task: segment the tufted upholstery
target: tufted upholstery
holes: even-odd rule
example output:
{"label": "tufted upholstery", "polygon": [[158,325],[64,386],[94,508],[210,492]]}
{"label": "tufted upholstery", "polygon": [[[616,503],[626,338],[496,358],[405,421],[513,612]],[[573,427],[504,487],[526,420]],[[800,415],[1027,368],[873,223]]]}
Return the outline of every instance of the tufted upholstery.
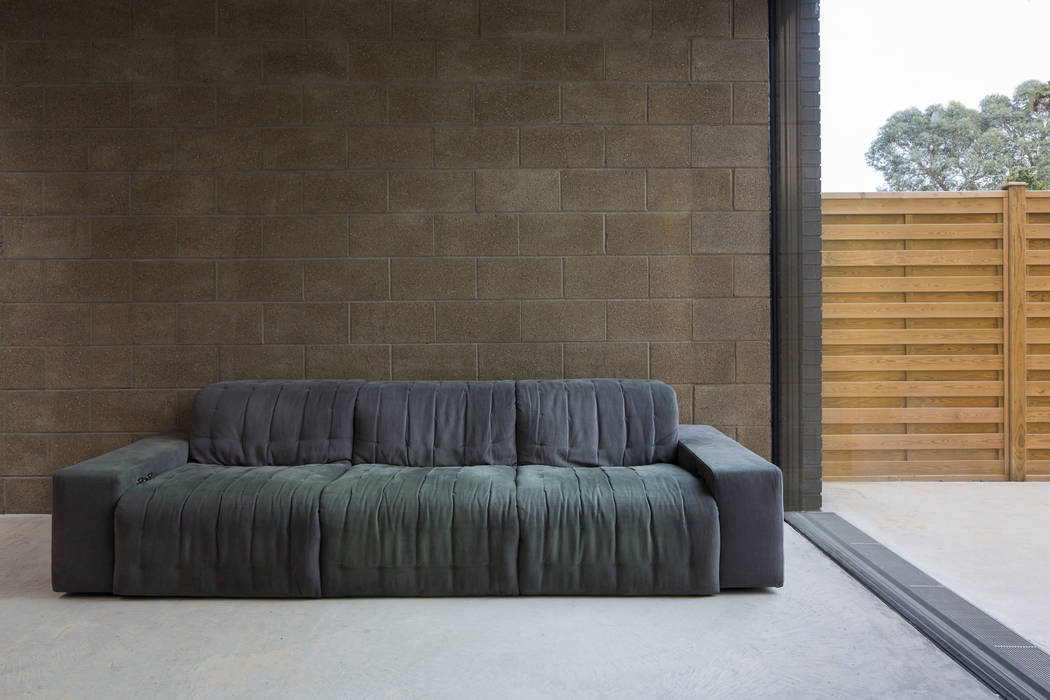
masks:
{"label": "tufted upholstery", "polygon": [[190,442],[190,458],[193,462],[232,466],[294,465],[348,461],[352,455],[354,405],[364,380],[343,381],[240,381],[215,384],[201,390],[195,401]]}
{"label": "tufted upholstery", "polygon": [[342,461],[412,467],[537,464],[556,466],[631,466],[674,461],[677,441],[677,404],[673,389],[659,381],[598,379],[578,380],[438,382],[289,381],[225,382],[202,389],[195,402],[189,457],[195,462],[234,466],[291,465]]}
{"label": "tufted upholstery", "polygon": [[244,595],[275,597],[317,597],[321,595],[319,502],[323,489],[351,468],[346,463],[278,467],[227,467],[192,463],[167,472],[127,492],[117,503],[114,518],[115,561],[113,571],[113,590],[116,594],[221,596]]}
{"label": "tufted upholstery", "polygon": [[379,382],[366,384],[360,391],[355,412],[353,462],[418,467],[472,465],[514,465],[516,458],[514,423],[514,383],[509,381],[489,382]]}
{"label": "tufted upholstery", "polygon": [[701,481],[674,464],[655,464],[636,467],[581,467],[519,466],[516,493],[520,539],[518,558],[518,582],[521,595],[641,595],[709,594],[718,592],[719,524],[716,503]]}
{"label": "tufted upholstery", "polygon": [[518,528],[514,466],[436,467],[404,467],[384,465],[356,465],[325,488],[320,501],[322,591],[327,596],[509,595],[518,593],[517,578]]}
{"label": "tufted upholstery", "polygon": [[189,441],[178,435],[154,437],[56,473],[52,580],[55,590],[146,595],[289,596],[459,595],[708,594],[729,587],[778,586],[783,582],[782,480],[780,470],[710,427],[677,425],[677,403],[672,388],[658,381],[596,380],[493,382],[365,382],[357,380],[228,382],[206,387],[197,397]]}
{"label": "tufted upholstery", "polygon": [[532,380],[517,382],[517,463],[557,466],[632,466],[674,461],[677,442],[678,407],[672,387],[657,381],[597,379],[593,380]]}

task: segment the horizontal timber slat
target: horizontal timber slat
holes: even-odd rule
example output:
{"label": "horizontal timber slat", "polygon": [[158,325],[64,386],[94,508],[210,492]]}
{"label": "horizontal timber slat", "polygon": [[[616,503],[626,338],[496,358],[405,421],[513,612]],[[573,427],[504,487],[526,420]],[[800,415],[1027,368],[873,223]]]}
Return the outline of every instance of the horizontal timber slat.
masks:
{"label": "horizontal timber slat", "polygon": [[1041,302],[1027,302],[1025,308],[1027,317],[1050,317],[1050,303]]}
{"label": "horizontal timber slat", "polygon": [[[1029,480],[1048,480],[1050,477],[1050,460],[1041,460],[1029,459],[1027,463],[1029,471]],[[1036,479],[1031,478],[1036,476]]]}
{"label": "horizontal timber slat", "polygon": [[997,223],[985,224],[967,224],[935,223],[935,224],[830,224],[823,226],[822,235],[823,240],[942,240],[965,239],[1002,239],[1002,225]]}
{"label": "horizontal timber slat", "polygon": [[934,292],[1003,291],[1003,277],[988,275],[986,276],[953,276],[935,277],[931,276],[897,277],[824,277],[822,281],[824,293]]}
{"label": "horizontal timber slat", "polygon": [[1028,381],[1026,384],[1028,396],[1050,396],[1050,381]]}
{"label": "horizontal timber slat", "polygon": [[1045,370],[1050,369],[1050,355],[1028,355],[1026,362],[1027,369],[1032,370]]}
{"label": "horizontal timber slat", "polygon": [[1050,422],[1050,406],[1036,406],[1027,408],[1027,419],[1029,423],[1038,422]]}
{"label": "horizontal timber slat", "polygon": [[1027,343],[1050,343],[1050,328],[1028,328],[1025,335],[1025,339]]}
{"label": "horizontal timber slat", "polygon": [[1027,211],[1030,213],[1046,213],[1050,212],[1050,199],[1045,192],[1040,193],[1028,193]]}
{"label": "horizontal timber slat", "polygon": [[[842,481],[859,482],[893,482],[930,481],[951,482],[974,481],[1003,482],[1008,480],[1006,474],[1001,473],[979,473],[968,474],[964,473],[938,474],[933,475],[912,473],[902,474],[890,474],[869,476],[825,474],[824,478],[830,482]],[[1043,477],[1034,476],[1029,480],[1039,480]],[[909,460],[908,464],[916,463]]]}
{"label": "horizontal timber slat", "polygon": [[825,371],[883,371],[906,370],[958,371],[969,370],[1000,370],[1004,367],[1002,355],[911,355],[824,355],[821,368]]}
{"label": "horizontal timber slat", "polygon": [[918,196],[903,198],[899,197],[877,198],[866,197],[854,198],[823,198],[822,211],[823,215],[852,214],[938,214],[943,215],[985,213],[1002,213],[1004,207],[1003,196],[993,197],[961,197],[956,192],[954,197],[937,197],[919,192]]}
{"label": "horizontal timber slat", "polygon": [[952,381],[948,382],[930,381],[900,381],[844,382],[824,381],[824,397],[993,397],[1003,396],[1003,383],[999,381]]}
{"label": "horizontal timber slat", "polygon": [[1003,433],[970,433],[968,434],[883,434],[825,435],[823,441],[823,450],[852,450],[863,449],[870,450],[893,449],[919,450],[928,449],[1000,449],[1004,443]]}
{"label": "horizontal timber slat", "polygon": [[997,249],[972,251],[960,250],[895,250],[839,251],[823,252],[822,257],[822,265],[827,266],[952,266],[979,265],[1001,265],[1003,260],[1002,251]]}
{"label": "horizontal timber slat", "polygon": [[[971,191],[920,191],[898,192],[838,192],[822,193],[822,199],[827,201],[857,199],[865,201],[884,199],[904,200],[909,199],[944,199],[967,198],[1003,198],[1002,192],[997,190],[973,190]],[[1037,196],[1041,191],[1034,191],[1029,196]]]}
{"label": "horizontal timber slat", "polygon": [[1029,291],[1050,291],[1050,275],[1046,276],[1038,275],[1028,275],[1026,281],[1026,289]]}
{"label": "horizontal timber slat", "polygon": [[859,460],[850,462],[838,461],[823,461],[825,475],[889,476],[894,477],[912,474],[914,478],[920,478],[922,474],[937,478],[952,475],[981,475],[1002,474],[1004,467],[1003,460],[906,460],[896,461]]}
{"label": "horizontal timber slat", "polygon": [[823,334],[824,345],[871,345],[876,344],[885,345],[908,344],[998,344],[1003,342],[1003,328],[992,329],[880,329],[876,330],[866,329],[824,329]]}
{"label": "horizontal timber slat", "polygon": [[1003,408],[914,408],[823,408],[821,417],[825,423],[836,424],[950,423],[1000,423],[1003,419]]}
{"label": "horizontal timber slat", "polygon": [[[1003,313],[1002,303],[970,303],[964,302],[942,303],[903,303],[824,303],[824,318],[952,318],[1001,317]],[[1045,305],[1050,309],[1050,304]]]}

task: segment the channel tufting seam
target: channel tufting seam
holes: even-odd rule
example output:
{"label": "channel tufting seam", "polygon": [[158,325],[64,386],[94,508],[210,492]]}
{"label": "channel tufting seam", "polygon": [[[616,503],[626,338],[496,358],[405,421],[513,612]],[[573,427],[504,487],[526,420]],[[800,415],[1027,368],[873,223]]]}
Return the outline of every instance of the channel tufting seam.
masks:
{"label": "channel tufting seam", "polygon": [[[412,398],[416,388],[416,383],[414,382],[409,385],[408,390],[405,396],[404,421],[404,429],[401,444],[393,447],[392,454],[397,455],[397,460],[392,457],[388,458],[380,458],[385,463],[412,464],[411,455],[411,446],[408,441],[411,434],[410,431],[412,412]],[[428,466],[424,464],[422,466]]]}
{"label": "channel tufting seam", "polygon": [[[628,421],[627,396],[624,390],[622,382],[618,382],[618,387],[620,392],[623,410],[623,421],[626,429]],[[624,435],[624,445],[619,464],[623,465],[627,465],[627,455],[629,454],[630,442],[630,434],[625,428]]]}
{"label": "channel tufting seam", "polygon": [[[209,429],[208,436],[208,441],[210,445],[213,445],[215,441],[215,430],[218,423],[215,419],[221,398],[227,391],[228,387],[224,387],[219,397],[213,401],[209,419],[208,422]],[[242,434],[243,432],[243,419],[242,421]]]}
{"label": "channel tufting seam", "polygon": [[[546,572],[546,559],[547,543],[549,539],[550,518],[545,516],[544,521],[544,527],[538,529],[543,538],[539,544],[538,551],[541,558],[540,565],[537,574],[537,586],[542,591],[544,587],[544,575]],[[542,491],[544,500],[544,515],[548,516],[551,512],[549,493],[546,482],[546,478],[544,474],[541,478]],[[519,557],[519,577],[522,572],[521,560]],[[521,547],[522,537],[519,537],[519,553],[522,553]]]}
{"label": "channel tufting seam", "polygon": [[607,467],[602,467],[601,470],[609,485],[610,497],[613,509],[612,548],[617,565],[613,567],[614,586],[618,591],[621,584],[620,579],[619,550],[618,532],[619,512],[614,486]]}
{"label": "channel tufting seam", "polygon": [[[267,484],[272,483],[280,473],[276,468],[264,483],[257,486],[253,495],[251,510],[251,526],[249,530],[248,558],[247,559],[249,574],[253,591],[255,588],[255,569],[251,564],[254,560],[254,552],[256,525],[256,515],[260,493],[265,489]],[[291,520],[290,517],[286,523],[286,541],[291,542]],[[286,567],[290,581],[292,575],[291,568]],[[295,487],[293,487],[290,502],[294,502],[294,495]],[[235,483],[234,481],[227,488]]]}
{"label": "channel tufting seam", "polygon": [[[581,521],[581,526],[575,528],[577,557],[579,557],[579,564],[583,564],[584,554],[584,527]],[[585,512],[585,508],[583,498],[584,487],[581,481],[578,469],[573,469],[573,475],[575,479],[577,487],[577,498],[580,516]],[[575,581],[576,585],[579,585],[579,581]],[[614,562],[615,560],[615,552],[614,554]]]}
{"label": "channel tufting seam", "polygon": [[222,550],[220,538],[220,525],[223,512],[223,502],[231,487],[251,473],[249,469],[245,468],[243,472],[234,479],[224,485],[218,495],[218,502],[215,511],[215,521],[213,531],[215,545],[216,565],[215,567],[216,571],[221,570],[223,559],[221,554]]}
{"label": "channel tufting seam", "polygon": [[644,479],[638,474],[636,467],[629,467],[635,475],[642,488],[645,497],[645,501],[648,508],[648,527],[651,575],[650,587],[657,588],[657,568],[659,564],[659,558],[654,529],[655,525],[654,520],[652,501],[650,497],[648,486]]}
{"label": "channel tufting seam", "polygon": [[[178,534],[177,551],[180,555],[177,567],[181,573],[183,566],[181,554],[185,550],[184,541],[184,516],[186,507],[196,493],[210,480],[219,472],[214,472],[207,475],[197,483],[185,497],[180,505],[179,515],[177,521],[177,530]],[[148,509],[144,509],[144,518],[149,515]],[[140,556],[145,550],[141,547],[138,551]]]}
{"label": "channel tufting seam", "polygon": [[414,526],[414,549],[413,562],[418,569],[421,560],[420,549],[421,535],[422,533],[420,525],[421,520],[420,515],[422,511],[422,503],[421,494],[423,493],[426,482],[432,473],[432,470],[426,473],[420,481],[416,491],[416,516]]}
{"label": "channel tufting seam", "polygon": [[[271,409],[269,422],[266,433],[268,439],[265,448],[265,464],[273,464],[273,448],[272,446],[274,441],[273,430],[274,417],[280,404],[280,398],[284,391],[283,385],[278,388],[276,397],[274,397]],[[242,432],[242,440],[246,439],[247,434]],[[252,395],[256,392],[253,386]]]}
{"label": "channel tufting seam", "polygon": [[566,399],[566,405],[565,418],[566,432],[565,430],[566,440],[564,449],[565,451],[565,459],[571,459],[570,446],[573,444],[572,433],[574,426],[572,418],[573,416],[573,412],[570,407],[570,399],[567,387],[565,391]]}
{"label": "channel tufting seam", "polygon": [[[370,439],[371,453],[369,462],[373,462],[377,461],[378,444],[378,426],[382,425],[383,403],[381,400],[376,400],[372,408],[375,418],[374,434],[368,436]],[[357,431],[355,425],[355,447],[357,439]],[[355,421],[356,419],[356,406],[355,408]]]}
{"label": "channel tufting seam", "polygon": [[[308,386],[306,390],[306,394],[303,400],[303,405],[297,430],[298,436],[295,447],[296,453],[296,461],[301,463],[303,460],[302,450],[305,437],[304,433],[306,422],[306,413],[310,405],[310,387]],[[319,458],[318,462],[324,461]],[[327,453],[327,446],[324,452]],[[271,445],[274,443],[271,440]]]}
{"label": "channel tufting seam", "polygon": [[334,456],[332,453],[332,438],[335,428],[335,408],[340,392],[344,387],[341,385],[337,385],[332,393],[332,398],[329,407],[329,425],[325,447],[324,463],[330,463]]}
{"label": "channel tufting seam", "polygon": [[[449,530],[454,534],[456,531],[456,516],[457,512],[456,503],[456,492],[459,485],[463,467],[457,467],[455,477],[452,483],[450,503],[451,510],[450,525]],[[453,572],[452,583],[452,592],[454,596],[457,592],[457,580],[454,573],[459,564],[457,560],[455,543],[451,542],[450,555],[451,568]]]}
{"label": "channel tufting seam", "polygon": [[[490,480],[486,496],[486,502],[484,523],[485,525],[485,542],[491,547],[492,533],[495,527],[492,521],[492,500],[493,484]],[[486,550],[485,560],[484,565],[487,569],[490,590],[494,587],[492,567],[493,564],[490,551]]]}
{"label": "channel tufting seam", "polygon": [[[137,570],[141,570],[143,566],[141,558],[141,554],[143,550],[143,539],[146,525],[148,518],[149,508],[156,493],[156,488],[151,488],[149,496],[142,510],[142,515],[138,531],[138,543],[136,547],[136,558],[135,565]],[[114,580],[116,576],[116,567],[114,567]],[[181,511],[180,513],[180,522],[181,520]]]}
{"label": "channel tufting seam", "polygon": [[[489,395],[489,405],[487,425],[487,433],[485,437],[485,444],[491,444],[495,438],[495,428],[493,424],[493,418],[495,411],[495,391],[490,388]],[[517,463],[516,454],[516,441],[515,444],[515,466]],[[513,417],[516,422],[516,411]]]}
{"label": "channel tufting seam", "polygon": [[649,399],[649,403],[651,410],[646,413],[647,423],[650,427],[652,439],[647,441],[647,446],[651,446],[651,450],[647,457],[647,461],[654,461],[656,453],[656,445],[658,439],[656,425],[656,401],[653,392],[653,388],[651,384],[647,384]]}

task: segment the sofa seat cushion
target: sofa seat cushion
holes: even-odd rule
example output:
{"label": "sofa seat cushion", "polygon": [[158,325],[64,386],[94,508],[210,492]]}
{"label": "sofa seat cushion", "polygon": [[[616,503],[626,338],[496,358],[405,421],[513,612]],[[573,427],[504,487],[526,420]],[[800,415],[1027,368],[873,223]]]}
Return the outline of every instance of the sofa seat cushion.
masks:
{"label": "sofa seat cushion", "polygon": [[712,594],[718,592],[719,528],[716,503],[701,481],[674,464],[654,464],[634,467],[581,467],[519,466],[517,478],[518,525],[521,534],[518,579],[520,594],[578,595],[583,594],[613,595]]}
{"label": "sofa seat cushion", "polygon": [[508,466],[416,467],[364,464],[353,466],[323,490],[320,504],[322,589],[325,596],[516,595],[518,527],[515,499],[515,468]]}
{"label": "sofa seat cushion", "polygon": [[350,467],[345,463],[280,467],[231,467],[188,463],[128,490],[117,504],[115,512],[115,544],[114,593],[130,595],[181,595],[278,597],[316,597],[322,595],[319,572],[320,532],[318,510],[322,490]]}

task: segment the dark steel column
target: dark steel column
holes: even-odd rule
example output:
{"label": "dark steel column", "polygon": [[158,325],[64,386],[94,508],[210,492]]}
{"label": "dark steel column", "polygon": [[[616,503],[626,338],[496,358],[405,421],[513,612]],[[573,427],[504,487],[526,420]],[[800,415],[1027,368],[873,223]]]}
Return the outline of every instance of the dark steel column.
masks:
{"label": "dark steel column", "polygon": [[821,504],[821,401],[820,390],[821,328],[819,57],[819,6],[817,0],[770,0],[771,115],[772,337],[772,459],[784,471],[785,507],[789,510],[818,510]]}

